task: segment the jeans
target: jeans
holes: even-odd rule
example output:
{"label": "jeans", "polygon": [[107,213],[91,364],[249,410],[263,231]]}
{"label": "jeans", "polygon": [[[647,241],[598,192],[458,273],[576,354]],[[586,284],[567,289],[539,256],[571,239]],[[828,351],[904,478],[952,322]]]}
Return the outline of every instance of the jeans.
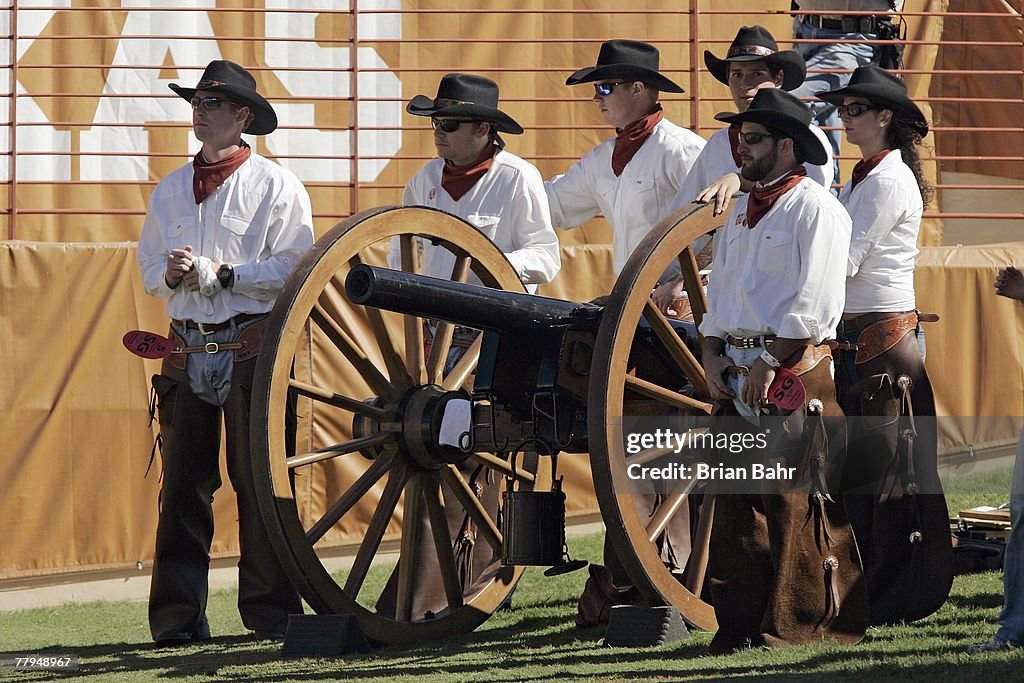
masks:
{"label": "jeans", "polygon": [[[840,182],[838,158],[840,148],[842,124],[836,106],[814,98],[817,92],[839,89],[847,85],[855,68],[878,60],[878,46],[867,44],[835,43],[797,43],[794,49],[805,58],[808,74],[803,84],[790,92],[800,98],[811,98],[807,103],[811,110],[815,121],[827,136],[832,145],[835,168],[835,183]],[[816,40],[878,40],[877,34],[848,34],[836,29],[817,28],[807,23],[795,19],[793,35],[797,38]],[[814,73],[820,69],[831,70],[842,70],[846,73]]]}
{"label": "jeans", "polygon": [[999,618],[999,628],[995,636],[1024,647],[1024,433],[1018,444],[1010,492],[1011,530],[1005,549],[1003,565],[1004,603]]}

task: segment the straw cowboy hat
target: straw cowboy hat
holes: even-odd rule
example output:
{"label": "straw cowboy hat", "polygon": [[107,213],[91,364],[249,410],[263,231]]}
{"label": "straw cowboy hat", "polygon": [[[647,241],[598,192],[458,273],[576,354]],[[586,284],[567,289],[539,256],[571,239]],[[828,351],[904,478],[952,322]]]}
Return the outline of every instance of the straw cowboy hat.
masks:
{"label": "straw cowboy hat", "polygon": [[841,105],[845,97],[864,97],[872,103],[894,111],[899,116],[908,119],[911,125],[919,131],[922,137],[928,133],[928,125],[922,110],[908,97],[906,84],[901,78],[877,65],[869,64],[855,69],[846,87],[833,90],[814,93],[817,98],[835,105]]}
{"label": "straw cowboy hat", "polygon": [[757,25],[740,27],[724,59],[719,59],[709,51],[704,51],[704,61],[710,73],[719,81],[728,85],[729,62],[762,61],[771,66],[780,67],[783,72],[783,89],[788,91],[799,87],[804,81],[806,74],[806,64],[802,56],[794,50],[779,51],[775,39],[764,27]]}
{"label": "straw cowboy hat", "polygon": [[828,159],[826,151],[821,142],[810,129],[811,113],[807,106],[797,97],[781,89],[775,88],[766,88],[758,91],[746,112],[735,114],[722,113],[715,115],[715,119],[732,124],[740,124],[747,121],[761,124],[772,129],[783,131],[787,137],[792,137],[803,150],[809,163],[817,165],[823,165]]}
{"label": "straw cowboy hat", "polygon": [[457,118],[491,123],[497,131],[513,134],[523,134],[523,128],[512,118],[498,109],[499,88],[495,82],[485,77],[469,74],[454,73],[443,76],[439,84],[436,97],[432,99],[424,95],[417,95],[407,104],[406,111],[414,116]]}
{"label": "straw cowboy hat", "polygon": [[660,55],[657,48],[645,42],[629,40],[609,40],[602,44],[596,65],[580,69],[567,78],[566,86],[611,79],[619,79],[631,81],[640,81],[660,91],[679,93],[685,92],[682,88],[659,72]]}
{"label": "straw cowboy hat", "polygon": [[227,99],[249,108],[255,117],[244,132],[255,135],[265,135],[275,130],[278,124],[276,114],[268,101],[257,92],[255,79],[248,71],[236,63],[225,60],[214,60],[207,66],[195,88],[185,88],[173,83],[168,85],[170,89],[187,101],[191,101],[198,89],[222,95]]}

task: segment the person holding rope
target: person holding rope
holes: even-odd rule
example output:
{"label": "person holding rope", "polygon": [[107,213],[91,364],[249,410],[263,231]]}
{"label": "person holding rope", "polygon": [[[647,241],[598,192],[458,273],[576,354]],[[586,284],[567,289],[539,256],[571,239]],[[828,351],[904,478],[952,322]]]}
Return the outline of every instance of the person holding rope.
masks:
{"label": "person holding rope", "polygon": [[865,416],[852,424],[863,428],[851,432],[842,485],[847,509],[858,541],[870,595],[872,625],[924,618],[944,604],[953,581],[953,556],[946,503],[937,474],[937,436],[934,397],[923,359],[921,322],[935,319],[916,310],[914,270],[922,213],[935,191],[925,177],[918,148],[929,129],[922,112],[908,96],[902,79],[875,64],[857,68],[846,87],[816,93],[820,99],[836,107],[849,142],[859,148],[862,158],[838,196],[854,221],[847,267],[846,302],[838,338],[852,347],[841,351],[836,381],[841,404],[847,416]]}
{"label": "person holding rope", "polygon": [[152,381],[158,404],[163,471],[149,607],[151,633],[158,646],[182,645],[211,638],[207,617],[209,554],[214,531],[212,499],[221,482],[219,464],[222,418],[226,429],[227,470],[237,497],[240,548],[238,606],[244,625],[262,639],[283,639],[289,615],[303,612],[300,598],[273,551],[257,505],[250,463],[250,399],[259,341],[266,318],[289,274],[313,242],[312,211],[305,188],[293,173],[253,152],[241,134],[267,135],[278,126],[274,109],[257,91],[254,77],[240,65],[224,60],[210,62],[195,88],[169,87],[192,106],[193,132],[202,145],[195,158],[161,181],[152,194],[139,243],[138,260],[146,293],[167,300],[166,313],[172,318],[170,337],[178,347],[222,348],[214,353],[171,354]]}

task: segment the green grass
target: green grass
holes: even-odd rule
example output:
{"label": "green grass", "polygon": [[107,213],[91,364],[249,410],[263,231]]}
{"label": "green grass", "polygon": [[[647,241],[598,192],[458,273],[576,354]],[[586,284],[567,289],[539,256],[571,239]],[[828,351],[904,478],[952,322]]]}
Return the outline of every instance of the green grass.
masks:
{"label": "green grass", "polygon": [[[208,614],[215,637],[210,643],[177,650],[155,650],[150,643],[144,602],[91,603],[0,614],[0,660],[19,653],[78,654],[82,662],[73,680],[96,681],[178,680],[185,681],[299,681],[340,679],[362,681],[554,681],[573,680],[700,681],[733,678],[788,680],[826,679],[830,681],[1020,681],[1024,667],[1024,650],[969,657],[962,653],[967,645],[990,638],[1002,600],[1001,573],[991,572],[957,577],[950,599],[935,615],[909,625],[870,629],[864,641],[856,646],[818,645],[775,650],[757,649],[719,657],[703,656],[712,634],[695,631],[688,640],[653,649],[603,648],[603,629],[579,629],[574,626],[575,604],[587,575],[585,571],[553,578],[545,577],[539,569],[529,569],[515,593],[513,610],[497,613],[472,634],[406,647],[390,647],[337,659],[282,658],[279,644],[251,641],[237,615],[233,590],[212,594]],[[981,504],[972,491],[998,492],[999,481],[1008,481],[1008,473],[961,476],[947,483],[951,510]],[[569,538],[572,555],[599,562],[602,550],[601,535]],[[16,673],[0,669],[0,679],[27,681],[59,679],[53,672]],[[387,578],[387,568],[373,571],[366,588]]]}

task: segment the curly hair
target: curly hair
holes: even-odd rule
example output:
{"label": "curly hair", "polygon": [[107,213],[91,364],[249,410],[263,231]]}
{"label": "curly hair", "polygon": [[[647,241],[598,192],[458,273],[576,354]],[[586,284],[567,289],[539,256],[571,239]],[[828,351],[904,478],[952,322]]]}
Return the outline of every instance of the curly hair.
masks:
{"label": "curly hair", "polygon": [[935,189],[925,176],[922,162],[918,149],[922,141],[922,135],[914,120],[906,117],[894,111],[891,125],[887,128],[886,135],[887,146],[893,149],[899,149],[903,160],[911,169],[917,182],[922,198],[924,207],[928,207],[935,195]]}

